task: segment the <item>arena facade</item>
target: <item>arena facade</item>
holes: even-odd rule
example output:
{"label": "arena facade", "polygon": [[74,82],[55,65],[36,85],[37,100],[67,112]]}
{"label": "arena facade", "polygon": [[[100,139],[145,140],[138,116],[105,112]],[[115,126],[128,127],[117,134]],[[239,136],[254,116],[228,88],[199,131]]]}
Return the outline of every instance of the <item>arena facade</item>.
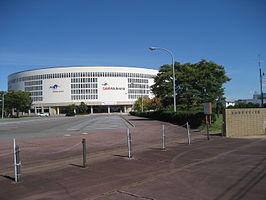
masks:
{"label": "arena facade", "polygon": [[18,90],[30,92],[33,103],[32,108],[28,114],[47,113],[51,115],[56,115],[65,114],[67,106],[72,104],[79,105],[83,102],[90,107],[91,114],[99,112],[105,113],[118,112],[128,112],[131,110],[134,103],[139,97],[145,96],[154,97],[150,90],[150,86],[154,83],[154,78],[157,74],[158,70],[136,67],[108,66],[74,66],[72,67],[54,67],[37,69],[24,71],[11,74],[8,78],[8,90]]}

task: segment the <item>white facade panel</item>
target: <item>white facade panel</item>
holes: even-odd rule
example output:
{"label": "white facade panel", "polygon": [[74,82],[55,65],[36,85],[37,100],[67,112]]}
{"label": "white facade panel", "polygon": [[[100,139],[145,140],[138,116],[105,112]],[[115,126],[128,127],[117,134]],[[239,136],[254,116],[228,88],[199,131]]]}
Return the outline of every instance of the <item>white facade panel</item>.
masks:
{"label": "white facade panel", "polygon": [[128,82],[127,78],[122,78],[110,77],[108,78],[99,78],[98,81],[98,90],[99,100],[101,100],[101,104],[104,105],[108,105],[112,104],[116,105],[117,103],[117,101],[128,101]]}
{"label": "white facade panel", "polygon": [[46,103],[63,102],[61,103],[71,102],[71,79],[69,78],[59,79],[61,78],[57,78],[55,79],[51,79],[43,80],[43,90],[42,88],[43,94],[43,99],[42,103]]}

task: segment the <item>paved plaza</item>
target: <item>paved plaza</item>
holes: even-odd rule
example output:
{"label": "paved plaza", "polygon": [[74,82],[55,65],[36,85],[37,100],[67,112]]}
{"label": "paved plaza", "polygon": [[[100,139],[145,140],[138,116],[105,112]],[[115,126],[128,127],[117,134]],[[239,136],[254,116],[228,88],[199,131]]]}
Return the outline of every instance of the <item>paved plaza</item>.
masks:
{"label": "paved plaza", "polygon": [[[163,122],[132,116],[122,116],[136,127],[131,127],[127,122],[111,129],[88,129],[78,125],[84,122],[84,127],[93,126],[82,121],[77,122],[73,129],[81,129],[73,134],[64,134],[51,136],[27,137],[18,138],[17,143],[21,149],[22,171],[22,182],[14,183],[12,160],[12,140],[3,138],[0,143],[0,200],[18,199],[29,200],[54,199],[71,200],[75,199],[82,200],[96,199],[101,200],[141,200],[145,199],[158,200],[194,199],[219,200],[233,200],[248,199],[264,200],[266,196],[266,153],[266,138],[247,138],[243,139],[229,138],[213,135],[209,141],[204,133],[192,129],[192,144],[187,144],[187,130],[183,127]],[[82,146],[80,142],[83,137],[87,141],[87,156],[88,168],[82,168]],[[127,158],[127,127],[132,134],[133,158]],[[162,150],[162,125],[165,125],[166,143],[166,150]],[[102,121],[100,117],[94,123]],[[66,129],[71,128],[67,126],[63,129],[68,133]],[[117,120],[125,121],[117,116]]]}

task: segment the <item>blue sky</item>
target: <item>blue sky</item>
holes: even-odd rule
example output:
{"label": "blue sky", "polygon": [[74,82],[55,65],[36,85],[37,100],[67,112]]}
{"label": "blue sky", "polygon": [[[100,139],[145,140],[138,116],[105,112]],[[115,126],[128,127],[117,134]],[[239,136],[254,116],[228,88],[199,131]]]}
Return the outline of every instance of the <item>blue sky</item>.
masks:
{"label": "blue sky", "polygon": [[[251,98],[254,91],[259,91],[259,71],[257,55],[261,53],[261,59],[266,61],[266,0],[123,0],[0,0],[0,90],[7,90],[7,76],[15,72],[43,67],[85,65],[106,65],[137,66],[158,69],[162,65],[171,63],[170,56],[160,51],[149,51],[147,47],[154,46],[166,48],[174,53],[176,61],[183,63],[188,62],[194,63],[204,59],[215,62],[225,67],[227,74],[232,80],[225,85],[225,96],[230,99]],[[261,65],[265,72],[265,61]]]}

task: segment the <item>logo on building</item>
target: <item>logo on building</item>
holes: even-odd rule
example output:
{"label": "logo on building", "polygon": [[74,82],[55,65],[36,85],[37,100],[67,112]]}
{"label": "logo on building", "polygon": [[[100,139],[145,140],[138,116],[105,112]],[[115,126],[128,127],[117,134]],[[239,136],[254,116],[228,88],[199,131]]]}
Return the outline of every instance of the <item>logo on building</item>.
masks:
{"label": "logo on building", "polygon": [[101,88],[104,90],[125,90],[125,88],[123,87],[118,87],[110,86],[110,84],[106,83],[100,84],[104,87]]}
{"label": "logo on building", "polygon": [[56,84],[53,85],[48,88],[53,89],[58,89],[60,86]]}
{"label": "logo on building", "polygon": [[53,90],[51,91],[54,93],[63,93],[64,91],[63,90],[59,90],[60,86],[56,84],[52,85],[48,88]]}

